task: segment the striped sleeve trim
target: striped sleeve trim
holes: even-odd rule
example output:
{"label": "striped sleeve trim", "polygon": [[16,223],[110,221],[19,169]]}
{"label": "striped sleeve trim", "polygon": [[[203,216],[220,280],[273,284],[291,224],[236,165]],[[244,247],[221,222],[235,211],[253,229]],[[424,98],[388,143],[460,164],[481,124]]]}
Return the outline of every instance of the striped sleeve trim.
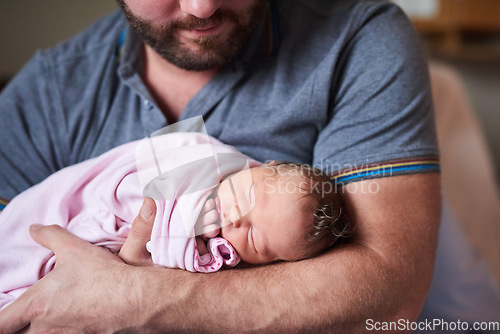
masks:
{"label": "striped sleeve trim", "polygon": [[425,157],[408,158],[385,161],[377,163],[358,166],[341,170],[332,175],[332,181],[337,184],[345,184],[349,183],[373,178],[384,177],[407,174],[431,172],[439,172],[440,168],[439,159],[436,157],[430,157]]}
{"label": "striped sleeve trim", "polygon": [[8,203],[8,201],[2,198],[0,198],[0,212],[5,209],[5,208]]}

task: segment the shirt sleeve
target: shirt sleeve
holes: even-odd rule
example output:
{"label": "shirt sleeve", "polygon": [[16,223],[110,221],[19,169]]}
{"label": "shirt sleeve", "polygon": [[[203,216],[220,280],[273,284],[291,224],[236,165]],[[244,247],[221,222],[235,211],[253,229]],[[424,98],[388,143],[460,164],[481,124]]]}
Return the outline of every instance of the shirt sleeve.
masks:
{"label": "shirt sleeve", "polygon": [[358,29],[344,46],[333,75],[330,122],[319,134],[315,148],[314,165],[332,174],[334,180],[340,184],[378,177],[439,170],[437,142],[435,131],[433,107],[427,64],[419,43],[418,37],[409,21],[397,6],[390,4],[385,4],[374,9],[358,13],[356,25]]}
{"label": "shirt sleeve", "polygon": [[38,52],[6,87],[0,95],[0,154],[0,198],[4,205],[15,196],[24,190],[41,181],[54,172],[63,167],[61,159],[67,146],[61,138],[58,131],[64,129],[65,122],[60,111],[58,92],[50,72],[45,65],[42,52]]}

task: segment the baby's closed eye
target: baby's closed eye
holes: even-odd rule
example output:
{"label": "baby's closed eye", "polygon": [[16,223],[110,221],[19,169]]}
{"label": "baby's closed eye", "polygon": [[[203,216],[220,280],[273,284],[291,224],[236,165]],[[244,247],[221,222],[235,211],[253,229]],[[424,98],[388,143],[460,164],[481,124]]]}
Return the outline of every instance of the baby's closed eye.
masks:
{"label": "baby's closed eye", "polygon": [[249,229],[248,236],[250,246],[253,248],[256,253],[258,253],[255,243],[254,234],[254,228],[252,224]]}

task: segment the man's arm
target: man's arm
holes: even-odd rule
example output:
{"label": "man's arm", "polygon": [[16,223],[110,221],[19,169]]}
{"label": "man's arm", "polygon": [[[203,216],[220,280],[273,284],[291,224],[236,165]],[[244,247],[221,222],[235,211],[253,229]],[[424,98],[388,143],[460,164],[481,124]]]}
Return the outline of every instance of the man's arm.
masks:
{"label": "man's arm", "polygon": [[[289,331],[296,330],[352,332],[364,330],[367,318],[379,321],[415,320],[423,304],[431,278],[440,212],[439,174],[408,175],[354,183],[346,197],[350,214],[357,226],[356,234],[353,242],[315,259],[242,270],[224,271],[209,277],[197,275],[192,279],[184,272],[175,272],[179,281],[186,279],[189,283],[180,285],[175,295],[182,299],[164,303],[160,302],[171,287],[163,286],[163,292],[156,295],[156,318],[149,318],[150,324],[157,322],[159,328],[210,329],[236,331],[243,329],[269,331]],[[153,289],[149,294],[156,294]]]}
{"label": "man's arm", "polygon": [[0,313],[0,329],[11,331],[30,321],[32,329],[52,328],[60,324],[96,331],[117,331],[121,329],[156,332],[169,329],[181,331],[204,330],[239,332],[243,330],[284,331],[298,330],[352,332],[364,330],[368,319],[379,321],[415,320],[424,301],[431,278],[440,210],[439,174],[415,174],[353,183],[345,195],[349,213],[357,226],[353,242],[343,245],[320,257],[303,261],[237,270],[227,270],[205,275],[153,267],[133,267],[119,261],[108,252],[70,237],[69,241],[63,242],[65,232],[57,230],[58,238],[47,236],[42,243],[55,251],[58,262],[56,268],[8,308]]}

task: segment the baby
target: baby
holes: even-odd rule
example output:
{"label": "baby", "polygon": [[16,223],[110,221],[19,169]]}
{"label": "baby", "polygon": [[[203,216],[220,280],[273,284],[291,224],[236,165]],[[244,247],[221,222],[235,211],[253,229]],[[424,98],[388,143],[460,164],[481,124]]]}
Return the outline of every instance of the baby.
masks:
{"label": "baby", "polygon": [[[52,252],[35,243],[29,236],[28,223],[57,224],[82,239],[117,253],[123,244],[145,195],[155,198],[157,211],[150,240],[147,247],[155,264],[192,271],[210,272],[237,265],[240,259],[251,264],[262,264],[280,260],[297,260],[313,256],[332,245],[339,238],[346,236],[349,226],[346,212],[329,178],[318,170],[305,165],[287,163],[263,165],[211,137],[193,133],[173,133],[151,138],[142,146],[136,142],[120,146],[96,158],[63,169],[13,199],[0,215],[0,310],[21,295],[26,289],[53,269],[56,259]],[[154,165],[146,163],[133,154],[136,147],[142,147],[146,157],[150,155],[149,147],[154,147]],[[140,165],[153,167],[140,173]],[[155,176],[149,172],[159,169]]]}
{"label": "baby", "polygon": [[328,176],[320,170],[304,164],[271,162],[271,163],[239,172],[228,177],[218,186],[213,197],[207,200],[206,208],[214,207],[215,213],[211,215],[219,217],[216,222],[203,225],[204,238],[197,237],[197,244],[200,255],[208,252],[202,239],[219,235],[230,243],[244,262],[254,264],[265,264],[280,260],[291,261],[312,257],[329,248],[339,239],[349,236],[349,221],[341,200]]}

